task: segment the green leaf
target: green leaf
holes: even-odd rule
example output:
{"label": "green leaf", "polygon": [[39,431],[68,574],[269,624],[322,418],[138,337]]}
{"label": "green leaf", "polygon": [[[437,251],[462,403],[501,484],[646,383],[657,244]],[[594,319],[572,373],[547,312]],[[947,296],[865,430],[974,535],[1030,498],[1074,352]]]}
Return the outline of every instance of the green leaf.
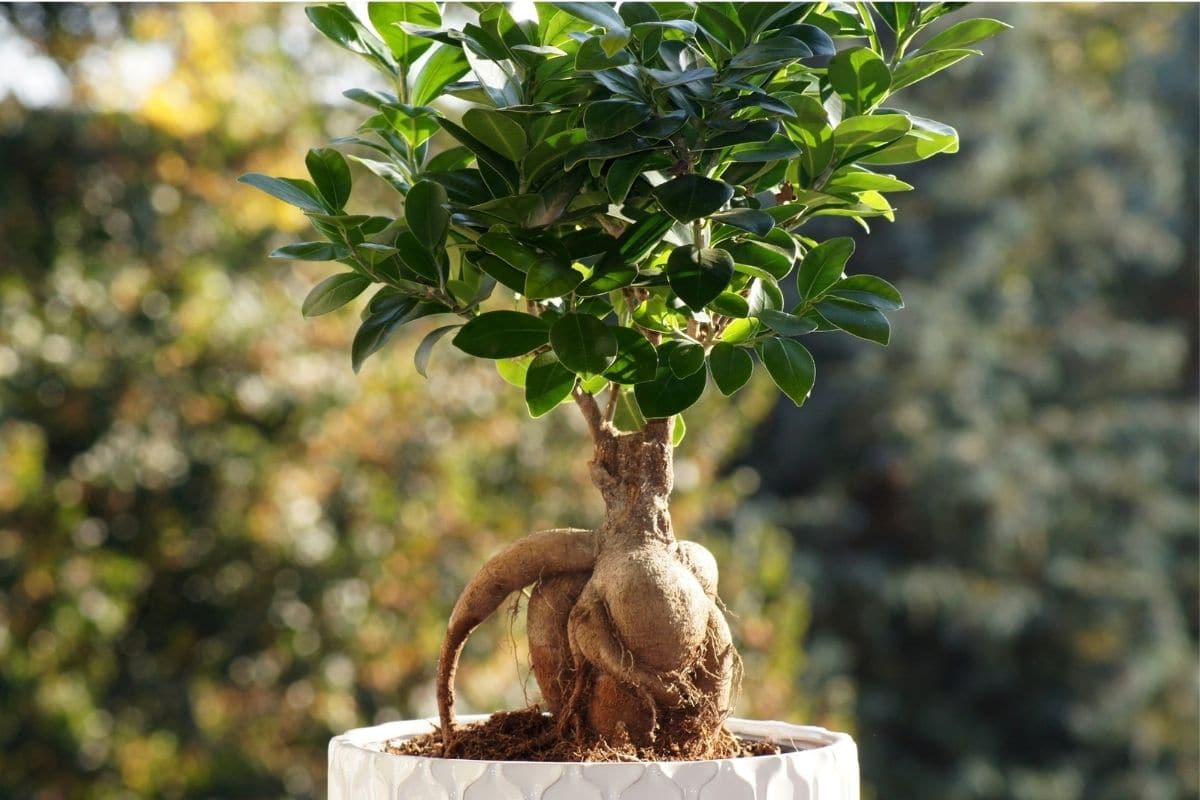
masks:
{"label": "green leaf", "polygon": [[661,184],[653,189],[653,194],[665,211],[678,221],[687,223],[708,215],[718,210],[732,198],[734,191],[732,186],[721,181],[693,174],[687,174]]}
{"label": "green leaf", "polygon": [[411,100],[415,106],[427,105],[442,94],[444,88],[467,73],[470,66],[462,48],[443,45],[439,45],[435,51],[428,57],[414,80]]}
{"label": "green leaf", "polygon": [[811,57],[814,53],[803,41],[786,36],[780,36],[752,44],[736,53],[729,62],[729,67],[736,69],[755,69],[763,67],[776,67],[794,61]]}
{"label": "green leaf", "polygon": [[353,52],[370,56],[372,50],[366,46],[354,24],[336,9],[326,6],[313,6],[305,9],[306,15],[315,28],[332,41]]}
{"label": "green leaf", "polygon": [[968,57],[977,54],[977,51],[962,49],[947,49],[914,56],[906,59],[895,68],[891,90],[894,92],[911,85],[947,68]]}
{"label": "green leaf", "polygon": [[418,346],[414,354],[414,362],[417,372],[423,377],[427,377],[427,368],[434,346],[446,335],[452,331],[458,329],[462,325],[455,324],[437,328],[426,334]]}
{"label": "green leaf", "polygon": [[810,394],[815,381],[815,363],[809,351],[800,343],[790,339],[769,339],[762,343],[762,353],[763,363],[775,384],[798,406],[802,406]]}
{"label": "green leaf", "polygon": [[575,384],[576,376],[573,372],[561,364],[555,353],[547,352],[539,355],[530,363],[525,378],[525,399],[530,415],[535,418],[542,416],[557,406],[569,396]]}
{"label": "green leaf", "polygon": [[[415,147],[425,142],[439,130],[437,115],[425,107],[412,107],[397,103],[385,106],[381,110],[381,114],[392,129],[401,134],[410,147]],[[370,119],[363,127],[372,127]]]}
{"label": "green leaf", "polygon": [[519,182],[519,178],[515,164],[491,147],[474,136],[464,128],[439,116],[438,123],[451,135],[475,154],[482,167],[485,163],[506,185],[509,192],[516,192]]}
{"label": "green leaf", "polygon": [[605,177],[605,184],[610,198],[614,204],[623,204],[633,184],[641,174],[644,166],[650,157],[650,153],[640,153],[621,158],[612,162]]}
{"label": "green leaf", "polygon": [[906,115],[910,123],[912,129],[907,133],[887,146],[861,158],[861,164],[888,165],[904,164],[924,160],[941,153],[957,153],[959,142],[957,131],[952,127],[939,122],[911,115]]}
{"label": "green leaf", "polygon": [[441,24],[440,14],[434,2],[374,2],[367,5],[368,16],[375,29],[394,55],[399,63],[411,68],[416,59],[432,45],[430,40],[410,35],[401,28],[400,23],[409,23],[420,27],[435,28]]}
{"label": "green leaf", "polygon": [[665,213],[654,213],[638,221],[624,231],[617,243],[617,251],[624,263],[635,263],[646,257],[659,243],[672,226],[672,219]]}
{"label": "green leaf", "polygon": [[639,273],[636,266],[623,261],[619,255],[614,252],[610,252],[601,259],[594,269],[591,276],[578,285],[575,290],[578,295],[588,297],[603,295],[630,285],[637,279]]}
{"label": "green leaf", "polygon": [[841,51],[829,61],[827,75],[830,85],[855,114],[861,114],[869,110],[886,97],[891,83],[891,74],[883,60],[872,49],[865,47],[858,47]]}
{"label": "green leaf", "polygon": [[611,30],[599,37],[600,45],[605,54],[610,58],[615,56],[626,47],[631,38],[631,32],[627,29],[621,29],[619,30]]}
{"label": "green leaf", "polygon": [[506,234],[493,231],[480,236],[477,241],[479,245],[502,259],[509,264],[524,272],[528,267],[540,255],[536,249]]}
{"label": "green leaf", "polygon": [[463,115],[463,125],[470,134],[496,152],[513,162],[518,162],[528,151],[529,147],[526,135],[521,125],[508,117],[502,112],[494,109],[472,108]]}
{"label": "green leaf", "polygon": [[739,163],[763,163],[781,160],[789,160],[801,155],[801,149],[794,144],[786,136],[776,135],[766,142],[760,142],[740,145],[732,149],[730,153],[730,160]]}
{"label": "green leaf", "polygon": [[[532,185],[538,182],[543,172],[560,163],[579,145],[586,141],[586,132],[579,129],[573,129],[554,134],[534,145],[524,159],[522,169],[528,184]],[[561,169],[549,177],[551,181],[561,176]]]}
{"label": "green leaf", "polygon": [[638,407],[636,397],[633,391],[624,388],[618,396],[616,411],[613,420],[613,424],[619,431],[628,432],[640,431],[647,421]]}
{"label": "green leaf", "polygon": [[812,51],[815,57],[829,58],[836,54],[836,47],[830,35],[817,26],[810,24],[800,24],[796,25],[790,25],[780,29],[780,33],[790,36],[804,42]]}
{"label": "green leaf", "polygon": [[985,18],[975,18],[961,21],[951,26],[926,42],[919,48],[923,53],[937,50],[956,49],[964,48],[1011,28],[1008,24],[997,20]]}
{"label": "green leaf", "polygon": [[580,44],[575,61],[575,69],[579,71],[597,71],[610,69],[631,64],[633,60],[628,51],[621,49],[610,55],[606,50],[604,37],[594,36],[587,39]]}
{"label": "green leaf", "polygon": [[658,366],[658,354],[654,347],[645,336],[633,329],[624,327],[613,327],[612,332],[617,339],[618,351],[613,363],[602,373],[606,378],[620,384],[634,384],[651,380],[655,377]]}
{"label": "green leaf", "polygon": [[609,139],[585,142],[569,151],[565,157],[564,163],[565,169],[570,170],[583,161],[594,160],[607,160],[651,150],[654,146],[650,141],[628,133],[623,135]]}
{"label": "green leaf", "polygon": [[[647,69],[646,72],[658,88],[668,88],[697,82],[710,81],[716,77],[716,71],[707,66],[682,71]],[[679,123],[687,119],[686,112],[675,111],[665,116],[660,123],[649,125],[645,130],[659,130],[662,139],[668,136],[680,127]],[[675,130],[669,130],[673,125]]]}
{"label": "green leaf", "polygon": [[579,385],[581,390],[589,394],[595,395],[605,389],[610,382],[602,374],[589,376],[579,376]]}
{"label": "green leaf", "polygon": [[746,350],[725,342],[717,342],[708,354],[708,367],[713,379],[723,396],[730,396],[739,390],[750,378],[753,372],[753,360]]}
{"label": "green leaf", "polygon": [[758,312],[757,317],[772,330],[783,336],[798,336],[808,334],[818,329],[817,324],[811,320],[771,308],[763,308]]}
{"label": "green leaf", "polygon": [[882,312],[868,305],[838,298],[828,298],[817,304],[816,308],[823,318],[839,329],[858,337],[887,346],[890,338],[890,324]]}
{"label": "green leaf", "polygon": [[691,317],[668,306],[666,297],[658,293],[654,293],[635,308],[632,313],[633,320],[640,326],[646,329],[666,333],[674,332],[684,328]]}
{"label": "green leaf", "polygon": [[880,115],[851,117],[843,121],[834,132],[833,158],[839,163],[848,163],[880,151],[901,139],[912,128],[912,121],[904,114],[882,114]]}
{"label": "green leaf", "polygon": [[669,284],[676,295],[694,310],[701,310],[724,291],[729,284],[734,272],[734,260],[728,251],[718,248],[697,249],[691,245],[683,245],[675,249],[668,258],[666,273]]}
{"label": "green leaf", "polygon": [[917,3],[911,2],[890,2],[876,4],[875,9],[880,16],[892,31],[903,35],[914,16],[919,13]]}
{"label": "green leaf", "polygon": [[577,374],[596,375],[603,373],[613,362],[618,352],[618,343],[612,328],[593,316],[576,313],[564,314],[550,329],[549,336],[550,343],[562,364]]}
{"label": "green leaf", "polygon": [[354,101],[365,105],[378,111],[382,105],[397,102],[397,98],[393,95],[384,92],[359,88],[352,88],[342,92],[343,96]]}
{"label": "green leaf", "polygon": [[756,209],[732,209],[716,212],[710,216],[710,220],[742,229],[760,236],[766,236],[774,226],[774,219],[764,211]]}
{"label": "green leaf", "polygon": [[577,18],[606,29],[621,29],[626,27],[624,20],[608,3],[598,2],[555,2],[551,5]]}
{"label": "green leaf", "polygon": [[305,180],[277,178],[258,173],[248,173],[237,178],[238,182],[252,186],[278,199],[308,212],[323,213],[327,210],[321,201],[316,186]]}
{"label": "green leaf", "polygon": [[662,357],[660,353],[660,364],[655,378],[651,381],[637,384],[633,389],[640,410],[647,419],[669,417],[682,412],[691,406],[702,396],[707,380],[706,370],[699,370],[684,378],[677,377],[667,364],[662,363]]}
{"label": "green leaf", "polygon": [[532,299],[545,299],[567,295],[582,282],[584,276],[570,266],[570,262],[548,255],[540,255],[533,259],[529,266],[524,287],[523,294]]}
{"label": "green leaf", "polygon": [[913,190],[913,186],[890,175],[881,174],[850,168],[844,168],[833,175],[825,185],[826,190],[832,192],[850,192],[873,191],[884,192]]}
{"label": "green leaf", "polygon": [[472,261],[485,273],[501,284],[515,292],[521,293],[525,291],[526,274],[522,271],[513,267],[500,258],[487,254],[478,254]]}
{"label": "green leaf", "polygon": [[897,310],[905,306],[898,290],[884,279],[863,274],[850,276],[838,282],[830,289],[829,294],[873,307],[882,311]]}
{"label": "green leaf", "polygon": [[806,300],[818,297],[840,280],[845,270],[845,266],[855,249],[854,240],[848,237],[839,237],[822,243],[808,252],[804,258],[797,276],[797,288],[801,297]]}
{"label": "green leaf", "polygon": [[671,441],[673,447],[678,447],[684,439],[686,435],[686,424],[682,413],[674,416],[673,420]]}
{"label": "green leaf", "polygon": [[770,139],[780,131],[780,124],[774,120],[752,120],[739,128],[714,135],[697,143],[695,150],[709,150],[720,149],[753,142],[764,142]]}
{"label": "green leaf", "polygon": [[671,370],[677,378],[685,378],[702,369],[705,363],[705,355],[703,347],[697,344],[689,343],[681,343],[670,351],[668,363]]}
{"label": "green leaf", "polygon": [[355,273],[342,273],[330,277],[317,284],[307,295],[302,305],[302,313],[306,318],[321,315],[341,307],[361,294],[372,283],[369,279]]}
{"label": "green leaf", "polygon": [[629,130],[648,119],[651,115],[650,107],[643,103],[620,99],[610,99],[591,102],[584,110],[583,123],[589,140],[598,140],[616,136]]}
{"label": "green leaf", "polygon": [[269,258],[276,258],[306,261],[333,261],[348,258],[352,253],[344,244],[320,241],[298,243],[281,247],[271,252]]}
{"label": "green leaf", "polygon": [[430,252],[417,238],[415,234],[410,231],[403,231],[396,236],[395,244],[398,258],[410,274],[405,276],[414,279],[422,279],[430,285],[439,285],[442,279],[440,268]]}
{"label": "green leaf", "polygon": [[719,42],[723,49],[736,52],[744,46],[746,37],[739,21],[735,5],[727,2],[703,2],[695,5],[695,20],[709,39]]}
{"label": "green leaf", "polygon": [[801,186],[811,186],[813,182],[825,169],[832,157],[833,151],[833,132],[826,110],[819,100],[811,95],[788,93],[783,97],[796,114],[794,119],[784,118],[782,122],[784,129],[791,140],[802,146],[802,153],[798,161],[801,171]]}
{"label": "green leaf", "polygon": [[535,356],[526,356],[510,359],[500,359],[495,362],[497,372],[506,383],[523,389],[526,385],[527,372]]}
{"label": "green leaf", "polygon": [[407,298],[400,298],[401,304],[397,307],[389,307],[375,313],[369,314],[362,322],[353,340],[351,347],[352,369],[357,373],[367,358],[384,346],[396,329],[407,321],[405,312],[413,306],[410,300],[406,305],[403,301]]}
{"label": "green leaf", "polygon": [[345,157],[338,151],[331,148],[315,148],[308,151],[305,164],[319,193],[331,209],[341,212],[349,198],[352,184],[351,173]]}
{"label": "green leaf", "polygon": [[487,312],[472,319],[462,328],[453,341],[454,345],[470,355],[489,359],[510,358],[522,355],[549,342],[550,323],[544,319],[521,312],[505,310]]}
{"label": "green leaf", "polygon": [[729,323],[721,335],[721,341],[731,343],[737,343],[744,342],[756,335],[759,331],[760,325],[757,319],[753,318],[736,319]]}
{"label": "green leaf", "polygon": [[[726,246],[739,271],[778,280],[786,277],[793,267],[793,259],[779,249],[764,243],[752,241],[740,241]],[[752,269],[741,269],[746,266]]]}
{"label": "green leaf", "polygon": [[405,200],[405,219],[410,229],[420,243],[431,250],[440,250],[445,242],[450,222],[450,214],[445,207],[447,197],[445,189],[438,183],[427,179],[416,182],[410,190]]}
{"label": "green leaf", "polygon": [[737,318],[744,318],[749,316],[749,305],[747,299],[734,292],[725,291],[707,306],[722,315]]}
{"label": "green leaf", "polygon": [[364,166],[374,174],[384,180],[400,193],[406,193],[410,188],[404,176],[393,163],[350,155],[349,159]]}

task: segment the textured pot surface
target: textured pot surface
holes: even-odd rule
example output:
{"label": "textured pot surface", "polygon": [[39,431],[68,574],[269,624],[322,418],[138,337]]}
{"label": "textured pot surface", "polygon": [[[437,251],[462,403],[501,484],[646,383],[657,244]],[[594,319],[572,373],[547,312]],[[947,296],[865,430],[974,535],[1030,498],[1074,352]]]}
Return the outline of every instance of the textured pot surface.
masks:
{"label": "textured pot surface", "polygon": [[[772,721],[755,721],[730,718],[728,728],[739,736],[769,740],[797,750],[774,756],[686,762],[624,763],[551,763],[471,761],[393,755],[382,751],[385,742],[432,731],[433,723],[427,720],[402,721],[350,731],[331,740],[329,751],[329,800],[859,800],[859,777],[856,745],[850,736],[819,728]],[[468,722],[487,717],[461,717]]]}

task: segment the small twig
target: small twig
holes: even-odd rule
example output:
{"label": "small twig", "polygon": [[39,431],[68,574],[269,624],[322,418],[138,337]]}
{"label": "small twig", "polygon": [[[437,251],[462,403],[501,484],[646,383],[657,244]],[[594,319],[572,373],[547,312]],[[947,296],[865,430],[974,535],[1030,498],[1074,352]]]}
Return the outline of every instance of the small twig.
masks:
{"label": "small twig", "polygon": [[584,391],[578,383],[572,390],[572,396],[580,410],[589,427],[594,443],[598,446],[605,439],[604,420],[598,405],[592,395]]}
{"label": "small twig", "polygon": [[609,393],[604,411],[603,418],[605,422],[611,423],[614,419],[621,387],[618,384],[609,382]]}

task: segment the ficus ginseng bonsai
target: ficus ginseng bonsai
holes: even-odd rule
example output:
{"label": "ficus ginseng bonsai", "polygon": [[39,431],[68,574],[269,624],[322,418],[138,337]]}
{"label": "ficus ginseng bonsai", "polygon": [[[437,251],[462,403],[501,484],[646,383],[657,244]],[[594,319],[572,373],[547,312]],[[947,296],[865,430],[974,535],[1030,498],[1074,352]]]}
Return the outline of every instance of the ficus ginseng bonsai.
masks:
{"label": "ficus ginseng bonsai", "polygon": [[[893,219],[886,195],[912,187],[879,169],[957,150],[954,129],[885,104],[895,93],[977,52],[966,48],[1007,26],[993,20],[967,19],[928,39],[921,30],[959,3],[540,3],[519,17],[501,3],[462,3],[471,20],[449,25],[437,3],[372,3],[366,23],[345,6],[311,6],[307,16],[325,36],[366,58],[388,78],[390,91],[347,90],[369,113],[356,134],[332,143],[365,156],[317,147],[305,159],[312,181],[249,174],[242,180],[302,209],[325,240],[288,245],[273,257],[338,262],[346,268],[316,286],[302,305],[305,315],[330,313],[376,284],[351,347],[355,371],[397,331],[428,316],[439,320],[416,346],[416,368],[424,375],[432,350],[444,337],[470,356],[495,360],[503,377],[521,388],[534,418],[570,400],[580,409],[592,436],[591,476],[606,505],[605,518],[594,530],[561,529],[531,534],[490,559],[466,587],[452,612],[436,677],[444,755],[455,753],[453,677],[467,635],[513,592],[529,587],[528,632],[534,674],[562,736],[618,742],[696,757],[719,756],[739,663],[717,596],[717,564],[705,547],[675,538],[669,511],[673,448],[682,433],[682,414],[712,384],[726,397],[740,390],[760,362],[776,385],[799,406],[814,387],[815,365],[800,337],[835,330],[886,345],[890,329],[885,313],[902,307],[899,291],[877,276],[844,273],[855,246],[849,237],[814,242],[800,231],[815,216]],[[352,178],[347,158],[385,181],[397,192],[395,216],[349,214]]]}

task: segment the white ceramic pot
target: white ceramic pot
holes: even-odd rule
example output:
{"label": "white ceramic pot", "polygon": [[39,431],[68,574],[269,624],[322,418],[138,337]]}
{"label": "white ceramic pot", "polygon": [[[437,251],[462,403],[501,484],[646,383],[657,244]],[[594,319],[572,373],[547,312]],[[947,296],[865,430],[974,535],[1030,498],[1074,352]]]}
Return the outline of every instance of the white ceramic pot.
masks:
{"label": "white ceramic pot", "polygon": [[[856,745],[849,735],[815,727],[731,718],[726,724],[738,736],[769,740],[795,750],[777,755],[706,761],[638,763],[576,763],[492,762],[393,755],[382,751],[385,741],[431,732],[434,723],[427,720],[402,721],[353,730],[332,740],[329,749],[329,800],[859,800],[859,773]],[[465,722],[480,720],[486,716],[460,717]]]}

